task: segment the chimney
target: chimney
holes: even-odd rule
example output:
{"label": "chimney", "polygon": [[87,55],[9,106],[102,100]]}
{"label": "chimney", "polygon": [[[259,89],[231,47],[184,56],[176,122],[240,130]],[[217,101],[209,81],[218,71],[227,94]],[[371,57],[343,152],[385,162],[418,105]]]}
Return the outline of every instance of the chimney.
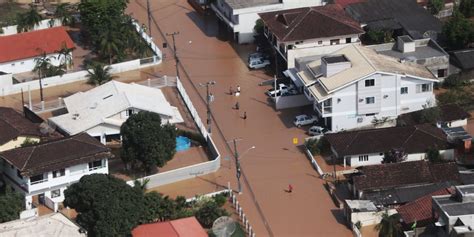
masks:
{"label": "chimney", "polygon": [[325,77],[329,77],[347,69],[351,68],[351,63],[345,55],[332,55],[330,56],[325,56],[321,58],[321,71],[324,76]]}
{"label": "chimney", "polygon": [[399,36],[397,39],[397,48],[400,52],[405,53],[414,52],[416,47],[415,48],[415,43],[413,39],[411,39],[411,37],[407,35],[402,35],[404,36]]}

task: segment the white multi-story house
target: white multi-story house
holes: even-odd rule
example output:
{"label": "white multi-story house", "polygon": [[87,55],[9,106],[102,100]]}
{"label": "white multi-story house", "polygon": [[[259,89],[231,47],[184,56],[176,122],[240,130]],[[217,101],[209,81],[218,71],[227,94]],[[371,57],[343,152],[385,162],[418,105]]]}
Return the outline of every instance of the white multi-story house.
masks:
{"label": "white multi-story house", "polygon": [[374,50],[353,44],[348,45],[330,54],[313,57],[309,60],[297,61],[297,68],[291,68],[285,72],[304,93],[307,99],[313,102],[314,110],[324,122],[327,127],[333,131],[337,131],[367,127],[371,127],[377,122],[394,120],[398,115],[423,109],[424,105],[435,106],[435,97],[433,91],[433,84],[438,81],[426,67],[410,62],[400,62],[394,58],[378,54]]}
{"label": "white multi-story house", "polygon": [[258,13],[298,8],[312,6],[319,6],[324,4],[324,0],[216,0],[211,6],[217,16],[230,30],[233,34],[234,40],[240,44],[253,42],[255,33],[254,29],[256,22],[259,18]]}
{"label": "white multi-story house", "polygon": [[314,53],[319,47],[326,46],[353,43],[359,42],[359,36],[365,32],[360,26],[360,24],[351,18],[340,5],[334,4],[327,4],[329,5],[293,9],[262,13],[258,14],[264,23],[264,34],[268,39],[270,43],[281,56],[285,60],[288,62],[288,67],[294,67],[294,58],[298,55]]}
{"label": "white multi-story house", "polygon": [[33,70],[36,64],[35,59],[46,54],[47,57],[52,65],[57,66],[66,59],[57,52],[64,47],[71,49],[75,47],[73,42],[63,26],[56,27],[9,35],[0,37],[0,71],[9,74],[14,74],[18,73],[29,72]]}
{"label": "white multi-story house", "polygon": [[0,153],[0,168],[3,172],[3,180],[17,191],[24,194],[26,209],[30,209],[36,204],[42,204],[47,206],[55,211],[59,209],[59,203],[63,202],[64,198],[64,191],[70,185],[78,181],[85,175],[100,173],[104,174],[108,174],[108,159],[112,157],[110,150],[94,138],[85,133],[77,135],[43,143],[13,149]]}
{"label": "white multi-story house", "polygon": [[60,131],[72,135],[85,132],[92,136],[97,138],[104,144],[112,139],[120,140],[120,127],[131,115],[142,111],[146,111],[156,113],[160,115],[163,123],[180,123],[184,121],[179,111],[176,107],[170,105],[163,94],[160,89],[145,86],[132,83],[128,84],[116,81],[112,81],[85,92],[80,92],[66,98],[64,100],[68,113],[55,117],[50,118],[49,121],[56,125]]}

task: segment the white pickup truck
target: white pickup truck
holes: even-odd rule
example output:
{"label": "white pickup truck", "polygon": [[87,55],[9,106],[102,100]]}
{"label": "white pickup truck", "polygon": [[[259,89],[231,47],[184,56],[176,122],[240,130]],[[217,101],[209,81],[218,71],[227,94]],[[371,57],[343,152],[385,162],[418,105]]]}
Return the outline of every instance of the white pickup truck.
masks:
{"label": "white pickup truck", "polygon": [[249,57],[248,63],[248,67],[251,69],[258,69],[263,68],[271,64],[269,60],[264,58],[265,57]]}
{"label": "white pickup truck", "polygon": [[318,120],[316,116],[314,115],[310,115],[302,114],[304,115],[299,115],[295,117],[294,121],[294,125],[298,127],[305,126],[303,125],[308,125],[316,123]]}
{"label": "white pickup truck", "polygon": [[280,96],[284,94],[290,93],[289,92],[291,88],[292,90],[291,86],[289,87],[286,85],[282,83],[281,82],[278,86],[278,88],[273,88],[267,91],[266,94],[271,97],[274,97],[275,95]]}

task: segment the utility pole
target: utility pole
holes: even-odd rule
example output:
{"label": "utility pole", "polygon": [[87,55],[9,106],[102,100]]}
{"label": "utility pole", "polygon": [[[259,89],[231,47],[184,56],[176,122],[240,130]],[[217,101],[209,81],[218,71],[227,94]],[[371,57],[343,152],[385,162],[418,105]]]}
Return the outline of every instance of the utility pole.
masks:
{"label": "utility pole", "polygon": [[149,0],[147,0],[147,6],[148,22],[148,28],[150,37],[152,37],[151,21],[151,13],[150,4]]}
{"label": "utility pole", "polygon": [[176,75],[179,79],[179,59],[177,54],[177,50],[175,40],[175,35],[179,35],[179,30],[178,32],[168,33],[165,35],[170,36],[171,36],[173,41],[174,57],[175,57],[176,65]]}
{"label": "utility pole", "polygon": [[234,153],[236,165],[236,175],[238,183],[238,193],[240,194],[242,191],[241,183],[240,179],[241,175],[240,161],[238,152],[237,147],[236,139],[233,139],[234,149]]}
{"label": "utility pole", "polygon": [[[235,138],[231,141],[233,142],[234,150],[234,156],[236,164],[236,174],[238,185],[238,193],[241,194],[242,192],[242,187],[240,179],[242,171],[241,172],[240,160],[247,152],[257,147],[253,146],[249,148],[240,155],[239,155],[237,147],[237,141],[240,141],[244,139],[239,139]],[[230,142],[229,140],[228,144]]]}
{"label": "utility pole", "polygon": [[210,134],[212,133],[211,128],[211,124],[212,116],[210,104],[211,104],[212,101],[213,103],[214,97],[210,92],[209,90],[209,86],[212,86],[216,84],[216,82],[214,81],[210,81],[204,84],[200,83],[199,85],[202,87],[206,86],[206,99],[207,115],[207,119],[208,133]]}

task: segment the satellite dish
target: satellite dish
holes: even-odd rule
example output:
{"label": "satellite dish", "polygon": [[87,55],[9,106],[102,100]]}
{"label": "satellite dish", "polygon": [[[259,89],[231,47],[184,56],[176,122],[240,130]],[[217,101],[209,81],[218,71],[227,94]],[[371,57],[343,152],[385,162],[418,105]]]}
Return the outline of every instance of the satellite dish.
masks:
{"label": "satellite dish", "polygon": [[236,224],[232,218],[227,216],[222,216],[215,220],[213,224],[212,229],[213,233],[218,237],[229,237],[235,232],[236,228]]}
{"label": "satellite dish", "polygon": [[46,136],[52,135],[56,130],[56,125],[52,123],[49,123],[45,121],[41,123],[39,127],[40,131],[40,133]]}

